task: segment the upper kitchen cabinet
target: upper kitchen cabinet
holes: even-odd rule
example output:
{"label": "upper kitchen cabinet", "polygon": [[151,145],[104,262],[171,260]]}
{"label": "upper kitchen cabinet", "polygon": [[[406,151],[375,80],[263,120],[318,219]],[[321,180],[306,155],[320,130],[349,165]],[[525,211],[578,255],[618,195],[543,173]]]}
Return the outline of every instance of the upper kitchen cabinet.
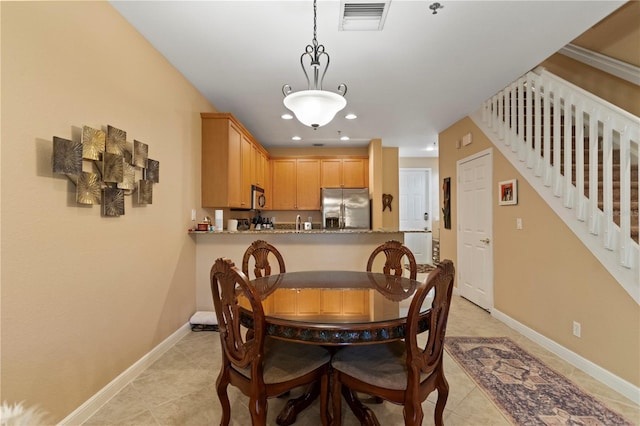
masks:
{"label": "upper kitchen cabinet", "polygon": [[[201,113],[202,123],[202,169],[201,174],[202,206],[218,208],[224,207],[249,209],[251,205],[251,186],[258,179],[264,180],[264,162],[255,159],[257,150],[266,157],[266,152],[254,139],[251,135],[233,115],[228,113]],[[261,167],[262,172],[256,172],[255,166]]]}
{"label": "upper kitchen cabinet", "polygon": [[272,159],[270,163],[272,174],[272,180],[271,184],[272,192],[272,209],[277,210],[320,210],[320,160],[314,159],[292,159]]}
{"label": "upper kitchen cabinet", "polygon": [[253,165],[252,169],[253,173],[252,178],[252,184],[264,189],[267,185],[266,181],[267,177],[267,157],[258,147],[254,145],[253,148]]}
{"label": "upper kitchen cabinet", "polygon": [[368,158],[331,158],[331,159],[321,159],[321,187],[363,188],[368,186]]}

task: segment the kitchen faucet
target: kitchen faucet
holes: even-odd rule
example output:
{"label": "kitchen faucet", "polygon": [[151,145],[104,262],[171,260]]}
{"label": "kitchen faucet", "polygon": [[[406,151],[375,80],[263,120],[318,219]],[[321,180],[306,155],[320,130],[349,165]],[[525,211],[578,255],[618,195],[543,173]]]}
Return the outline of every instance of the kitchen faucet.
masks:
{"label": "kitchen faucet", "polygon": [[296,221],[295,228],[296,226],[296,231],[300,231],[301,229],[301,217],[302,216],[298,215],[296,217]]}

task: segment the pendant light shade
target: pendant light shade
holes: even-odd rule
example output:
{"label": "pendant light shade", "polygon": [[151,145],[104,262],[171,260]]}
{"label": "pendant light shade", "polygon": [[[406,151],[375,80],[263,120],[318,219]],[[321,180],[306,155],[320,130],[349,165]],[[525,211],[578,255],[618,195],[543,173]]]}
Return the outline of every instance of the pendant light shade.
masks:
{"label": "pendant light shade", "polygon": [[[314,32],[312,44],[307,46],[300,58],[300,62],[308,84],[308,90],[294,92],[290,86],[285,84],[282,89],[285,98],[283,102],[286,108],[292,111],[300,122],[315,129],[327,124],[334,118],[336,113],[345,108],[347,102],[344,96],[347,90],[346,84],[338,85],[338,93],[322,90],[322,83],[330,62],[330,58],[323,45],[318,45],[316,34],[317,25],[316,0],[314,0]],[[312,79],[308,78],[311,73]]]}
{"label": "pendant light shade", "polygon": [[337,112],[345,108],[347,103],[344,97],[336,93],[320,90],[307,90],[292,93],[285,97],[284,101],[284,105],[295,114],[296,118],[304,125],[316,128],[328,124],[335,116]]}

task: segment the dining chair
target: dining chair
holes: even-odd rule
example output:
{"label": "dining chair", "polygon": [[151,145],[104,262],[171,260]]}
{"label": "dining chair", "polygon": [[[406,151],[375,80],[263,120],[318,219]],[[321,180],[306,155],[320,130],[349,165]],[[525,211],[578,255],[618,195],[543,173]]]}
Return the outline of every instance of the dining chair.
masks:
{"label": "dining chair", "polygon": [[242,272],[249,277],[249,264],[252,257],[255,261],[253,271],[256,278],[271,275],[271,266],[269,262],[269,257],[272,255],[276,260],[278,264],[280,273],[286,273],[284,260],[280,252],[272,245],[263,240],[256,240],[248,247],[243,256],[242,265]]}
{"label": "dining chair", "polygon": [[[259,294],[250,284],[246,275],[239,270],[230,259],[218,258],[212,267],[210,275],[212,296],[219,325],[219,332],[222,349],[222,364],[216,383],[217,392],[222,408],[221,425],[228,425],[230,421],[231,409],[227,391],[228,384],[236,387],[245,395],[249,397],[249,410],[253,426],[266,425],[267,413],[267,399],[278,396],[300,386],[320,382],[321,390],[321,419],[323,426],[329,423],[328,406],[328,390],[330,355],[328,351],[319,346],[301,344],[274,339],[266,336],[265,317]],[[238,294],[243,294],[248,302],[249,307],[241,308]],[[251,324],[254,332],[249,334],[242,332],[243,324]],[[247,320],[241,321],[241,316]]]}
{"label": "dining chair", "polygon": [[[423,418],[422,403],[432,391],[437,390],[438,394],[434,415],[435,425],[442,425],[444,408],[448,397],[449,387],[443,371],[443,352],[446,328],[454,280],[454,267],[451,260],[443,260],[428,276],[425,282],[418,287],[409,308],[406,324],[404,340],[381,344],[345,347],[335,353],[332,360],[333,374],[332,403],[334,420],[332,424],[339,426],[341,421],[341,390],[344,385],[352,392],[362,392],[404,406],[403,412],[405,425],[421,425]],[[424,320],[420,314],[422,306],[428,295],[433,298],[426,320],[428,325],[426,341],[419,335],[420,325]]]}
{"label": "dining chair", "polygon": [[374,249],[369,258],[367,264],[367,271],[371,272],[376,258],[380,253],[384,253],[385,257],[385,261],[383,269],[384,274],[391,275],[402,276],[404,271],[403,258],[406,257],[409,263],[409,268],[410,278],[415,280],[417,277],[417,265],[413,254],[410,249],[397,240],[392,240],[384,243]]}

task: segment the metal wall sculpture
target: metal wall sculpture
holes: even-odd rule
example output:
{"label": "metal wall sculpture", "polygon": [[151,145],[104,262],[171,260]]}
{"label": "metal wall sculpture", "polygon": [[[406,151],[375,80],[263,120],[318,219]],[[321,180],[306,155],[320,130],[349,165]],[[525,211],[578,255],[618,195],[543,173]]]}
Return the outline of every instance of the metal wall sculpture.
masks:
{"label": "metal wall sculpture", "polygon": [[[148,158],[149,145],[136,140],[131,143],[126,142],[126,132],[109,125],[106,131],[83,126],[80,142],[53,136],[53,174],[65,174],[76,186],[76,203],[85,205],[102,204],[101,212],[103,216],[120,216],[125,214],[124,202],[125,196],[138,192],[134,202],[141,205],[152,204],[153,184],[159,182],[159,161]],[[91,171],[84,171],[88,167]]]}

